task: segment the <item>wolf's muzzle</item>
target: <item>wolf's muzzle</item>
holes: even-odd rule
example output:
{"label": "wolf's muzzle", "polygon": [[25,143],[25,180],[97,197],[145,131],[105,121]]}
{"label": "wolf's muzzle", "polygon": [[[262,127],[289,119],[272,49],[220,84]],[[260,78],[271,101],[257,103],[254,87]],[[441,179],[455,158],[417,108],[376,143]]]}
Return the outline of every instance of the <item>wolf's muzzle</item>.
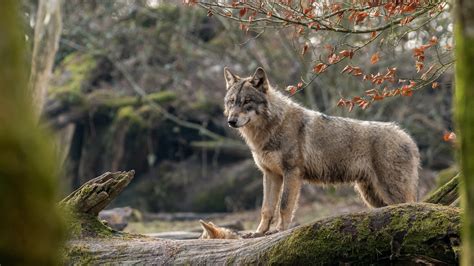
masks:
{"label": "wolf's muzzle", "polygon": [[238,118],[230,118],[228,121],[229,126],[234,127],[232,128],[237,128],[237,126]]}

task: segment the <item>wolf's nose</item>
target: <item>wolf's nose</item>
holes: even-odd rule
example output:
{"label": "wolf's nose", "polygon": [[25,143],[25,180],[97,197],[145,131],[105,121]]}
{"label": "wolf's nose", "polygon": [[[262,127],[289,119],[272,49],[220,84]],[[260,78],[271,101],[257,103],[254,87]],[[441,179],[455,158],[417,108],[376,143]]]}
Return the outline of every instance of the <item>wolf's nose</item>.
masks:
{"label": "wolf's nose", "polygon": [[237,126],[237,119],[233,118],[231,119],[229,119],[228,122],[229,126],[236,128]]}

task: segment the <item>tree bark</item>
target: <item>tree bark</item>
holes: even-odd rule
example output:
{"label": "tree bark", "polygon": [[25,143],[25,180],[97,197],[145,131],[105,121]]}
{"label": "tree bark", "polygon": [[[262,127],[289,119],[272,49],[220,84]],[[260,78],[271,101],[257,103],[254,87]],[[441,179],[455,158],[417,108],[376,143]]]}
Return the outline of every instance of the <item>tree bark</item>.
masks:
{"label": "tree bark", "polygon": [[33,45],[33,50],[31,64],[31,69],[29,82],[29,86],[33,101],[33,104],[36,108],[36,113],[39,118],[44,104],[55,57],[59,44],[59,40],[62,29],[61,14],[61,0],[40,0],[38,4],[38,8],[35,26]]}
{"label": "tree bark", "polygon": [[456,0],[456,13],[455,35],[456,47],[455,52],[456,56],[455,79],[456,83],[455,92],[455,119],[457,126],[458,141],[460,145],[460,164],[463,175],[460,181],[461,185],[461,205],[464,211],[463,218],[463,248],[462,265],[474,265],[474,113],[471,108],[474,104],[474,67],[471,65],[474,60],[474,1]]}
{"label": "tree bark", "polygon": [[88,182],[61,202],[62,206],[72,210],[75,221],[71,227],[72,237],[65,251],[68,263],[84,263],[101,264],[105,263],[182,264],[300,264],[316,263],[321,264],[330,264],[353,263],[358,264],[395,262],[400,263],[416,262],[443,263],[452,264],[458,261],[460,221],[459,210],[453,207],[424,203],[398,205],[324,219],[280,233],[259,238],[232,240],[167,240],[154,237],[117,232],[105,226],[97,220],[96,214],[112,200],[130,181],[134,172],[118,172],[105,174]]}
{"label": "tree bark", "polygon": [[135,173],[133,170],[126,172],[115,172],[113,173],[107,172],[96,178],[90,180],[73,192],[60,202],[60,206],[66,207],[76,213],[85,214],[96,217],[100,211],[110,204],[111,201],[116,198],[119,193],[126,187],[133,178]]}

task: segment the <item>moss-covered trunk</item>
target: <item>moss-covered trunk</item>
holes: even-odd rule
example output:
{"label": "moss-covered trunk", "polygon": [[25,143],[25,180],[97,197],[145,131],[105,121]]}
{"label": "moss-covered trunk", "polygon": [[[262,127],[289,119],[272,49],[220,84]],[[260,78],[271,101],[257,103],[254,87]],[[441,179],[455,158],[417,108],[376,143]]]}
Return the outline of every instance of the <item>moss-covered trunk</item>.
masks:
{"label": "moss-covered trunk", "polygon": [[387,207],[369,211],[329,218],[277,234],[259,238],[233,240],[168,240],[137,235],[119,233],[99,234],[95,237],[84,237],[71,240],[66,250],[66,256],[71,263],[80,263],[105,264],[109,263],[170,264],[191,264],[195,265],[224,264],[276,264],[299,265],[339,265],[347,263],[358,265],[366,265],[380,263],[398,263],[402,265],[408,262],[420,262],[456,264],[458,259],[459,232],[460,226],[458,209],[444,206],[424,203],[425,204],[407,204]]}
{"label": "moss-covered trunk", "polygon": [[26,47],[19,6],[22,1],[12,0],[7,0],[1,2],[0,15],[0,166],[0,211],[3,215],[0,219],[0,265],[46,265],[59,264],[57,253],[61,246],[62,234],[60,219],[55,205],[56,179],[57,174],[56,161],[50,136],[45,133],[43,128],[37,126],[30,97],[27,88],[27,60],[25,54]]}
{"label": "moss-covered trunk", "polygon": [[460,145],[460,153],[461,167],[463,174],[461,181],[461,193],[462,199],[461,203],[464,211],[463,242],[463,246],[462,265],[474,265],[474,113],[473,109],[474,103],[474,69],[473,65],[474,59],[474,1],[458,0],[456,10],[456,25],[455,29],[456,51],[456,72],[455,111],[458,133],[458,138]]}
{"label": "moss-covered trunk", "polygon": [[[397,205],[358,213],[329,218],[277,234],[260,238],[233,240],[193,240],[183,241],[154,238],[141,235],[132,235],[114,231],[97,220],[97,213],[109,203],[129,183],[133,176],[133,172],[107,173],[89,181],[62,201],[61,205],[73,211],[71,226],[72,238],[64,253],[70,263],[82,263],[103,264],[111,263],[170,264],[298,264],[343,264],[347,263],[366,265],[370,263],[412,263],[419,262],[457,264],[460,239],[460,220],[459,209],[427,203]],[[445,189],[432,195],[438,199],[443,197]]]}
{"label": "moss-covered trunk", "polygon": [[461,173],[456,175],[452,179],[442,186],[427,196],[424,202],[436,204],[449,205],[453,204],[459,197],[459,181]]}

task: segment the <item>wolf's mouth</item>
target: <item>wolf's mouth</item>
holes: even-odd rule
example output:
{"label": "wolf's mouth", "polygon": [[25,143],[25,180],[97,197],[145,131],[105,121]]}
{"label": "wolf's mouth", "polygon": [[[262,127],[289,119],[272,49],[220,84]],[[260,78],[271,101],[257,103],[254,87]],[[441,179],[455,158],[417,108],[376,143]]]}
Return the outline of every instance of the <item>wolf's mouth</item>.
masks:
{"label": "wolf's mouth", "polygon": [[245,126],[250,120],[250,118],[247,118],[244,122],[238,121],[240,120],[232,121],[228,121],[228,125],[233,128],[239,128]]}

